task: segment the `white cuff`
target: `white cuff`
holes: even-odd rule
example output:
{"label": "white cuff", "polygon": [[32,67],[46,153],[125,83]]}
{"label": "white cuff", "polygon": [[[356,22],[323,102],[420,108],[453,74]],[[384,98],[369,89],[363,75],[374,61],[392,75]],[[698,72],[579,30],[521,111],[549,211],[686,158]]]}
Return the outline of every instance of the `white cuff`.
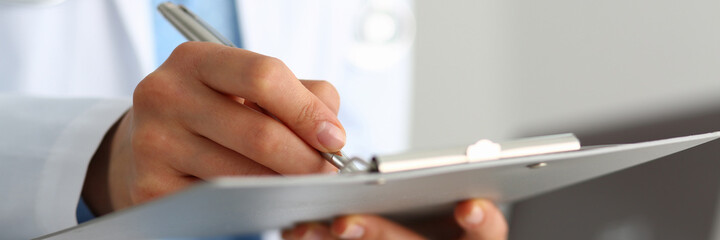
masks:
{"label": "white cuff", "polygon": [[53,146],[49,150],[48,158],[43,169],[47,170],[41,176],[36,202],[36,214],[40,228],[49,232],[56,231],[73,226],[77,224],[76,209],[82,189],[88,165],[106,133],[131,105],[131,101],[127,99],[119,100],[100,100],[73,119],[59,135]]}

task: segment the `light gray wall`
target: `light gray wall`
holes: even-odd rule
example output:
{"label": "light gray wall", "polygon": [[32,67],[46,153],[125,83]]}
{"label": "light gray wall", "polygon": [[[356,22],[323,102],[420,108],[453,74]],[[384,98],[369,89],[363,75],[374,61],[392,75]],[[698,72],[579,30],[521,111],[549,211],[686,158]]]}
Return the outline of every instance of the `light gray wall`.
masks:
{"label": "light gray wall", "polygon": [[478,138],[507,138],[547,129],[561,129],[565,127],[598,129],[704,109],[720,102],[720,6],[720,2],[708,0],[681,1],[669,0],[612,0],[608,1],[570,0],[535,1],[531,0],[464,0],[430,1],[418,0],[415,4],[418,27],[415,48],[415,78],[412,138],[412,146],[416,148],[467,143]]}
{"label": "light gray wall", "polygon": [[[414,2],[418,26],[415,48],[414,98],[411,146],[416,149],[465,144],[481,138],[500,139],[558,132],[577,132],[591,144],[655,139],[720,129],[720,35],[720,2],[708,0],[679,1],[673,0],[615,0],[601,1],[579,0],[453,0],[441,1],[419,0]],[[595,239],[667,239],[685,235],[703,239],[715,234],[712,230],[717,192],[720,171],[715,171],[720,150],[707,146],[701,153],[688,152],[690,161],[679,157],[669,158],[520,203],[514,213],[511,238],[518,239]],[[552,223],[553,218],[575,224],[569,229]],[[686,211],[664,210],[678,208],[693,208]],[[674,184],[663,189],[661,184]],[[683,164],[682,160],[699,164]],[[532,235],[542,231],[546,235]]]}
{"label": "light gray wall", "polygon": [[503,93],[507,88],[502,76],[499,76],[499,68],[503,64],[497,60],[502,48],[497,46],[501,43],[498,23],[501,19],[496,4],[485,1],[457,0],[443,1],[429,1],[419,0],[414,2],[417,25],[417,33],[415,45],[415,52],[413,124],[411,134],[411,148],[423,148],[454,145],[461,143],[468,143],[480,137],[503,137],[507,135],[505,130],[495,126],[505,118],[502,112]]}

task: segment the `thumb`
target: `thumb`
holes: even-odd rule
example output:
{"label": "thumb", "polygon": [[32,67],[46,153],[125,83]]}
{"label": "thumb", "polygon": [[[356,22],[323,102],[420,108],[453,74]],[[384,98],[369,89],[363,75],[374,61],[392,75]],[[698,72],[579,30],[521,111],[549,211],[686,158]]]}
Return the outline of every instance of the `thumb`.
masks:
{"label": "thumb", "polygon": [[465,233],[462,239],[467,240],[502,240],[507,239],[507,235],[508,227],[503,215],[493,203],[487,200],[481,199],[473,199],[462,202],[455,207],[455,218],[459,225],[464,229]]}

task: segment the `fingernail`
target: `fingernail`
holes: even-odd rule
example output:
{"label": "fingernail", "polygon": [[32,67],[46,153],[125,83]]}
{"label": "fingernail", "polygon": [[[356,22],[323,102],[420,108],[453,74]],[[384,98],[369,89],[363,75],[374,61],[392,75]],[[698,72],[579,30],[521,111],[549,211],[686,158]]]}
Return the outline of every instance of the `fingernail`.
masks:
{"label": "fingernail", "polygon": [[358,224],[354,223],[350,223],[343,231],[339,236],[342,239],[358,239],[362,237],[364,235],[365,231],[363,227]]}
{"label": "fingernail", "polygon": [[317,136],[319,141],[327,150],[334,151],[340,150],[344,146],[345,142],[345,135],[343,131],[335,125],[329,122],[325,121],[319,124],[317,132]]}
{"label": "fingernail", "polygon": [[484,213],[482,208],[478,203],[474,204],[470,212],[465,218],[465,222],[472,225],[476,225],[481,223],[483,221],[484,217]]}

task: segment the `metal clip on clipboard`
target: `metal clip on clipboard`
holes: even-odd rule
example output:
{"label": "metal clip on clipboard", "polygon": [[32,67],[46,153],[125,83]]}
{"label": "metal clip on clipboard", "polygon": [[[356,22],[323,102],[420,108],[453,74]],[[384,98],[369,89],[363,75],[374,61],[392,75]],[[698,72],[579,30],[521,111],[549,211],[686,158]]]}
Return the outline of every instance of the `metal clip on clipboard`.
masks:
{"label": "metal clip on clipboard", "polygon": [[464,148],[450,149],[383,156],[376,156],[370,161],[355,157],[349,158],[344,153],[334,154],[323,153],[323,156],[340,169],[339,173],[375,172],[386,173],[412,170],[494,160],[552,153],[579,150],[581,146],[579,141],[572,133],[528,138],[497,143],[484,139]]}

